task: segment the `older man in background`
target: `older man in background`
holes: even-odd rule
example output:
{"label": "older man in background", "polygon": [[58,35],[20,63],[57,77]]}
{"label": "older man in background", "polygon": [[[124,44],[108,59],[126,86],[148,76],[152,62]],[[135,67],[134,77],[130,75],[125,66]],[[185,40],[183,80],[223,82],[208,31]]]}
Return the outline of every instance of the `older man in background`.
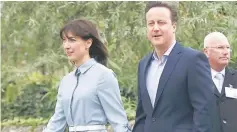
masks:
{"label": "older man in background", "polygon": [[216,99],[217,106],[216,111],[216,113],[214,113],[214,122],[215,132],[237,132],[237,71],[231,69],[227,67],[230,59],[231,47],[225,35],[219,32],[212,32],[205,37],[204,42],[204,52],[208,58],[211,68],[212,79],[215,87],[215,91],[214,92]]}

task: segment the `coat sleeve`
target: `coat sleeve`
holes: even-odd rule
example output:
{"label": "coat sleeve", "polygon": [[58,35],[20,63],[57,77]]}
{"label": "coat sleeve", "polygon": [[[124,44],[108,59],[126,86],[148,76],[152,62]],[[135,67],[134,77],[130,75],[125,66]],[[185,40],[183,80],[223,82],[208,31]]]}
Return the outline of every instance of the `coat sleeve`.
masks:
{"label": "coat sleeve", "polygon": [[213,111],[212,107],[213,109],[215,103],[214,96],[213,91],[214,93],[214,89],[211,76],[210,67],[207,57],[203,54],[203,53],[199,52],[192,58],[192,62],[190,64],[188,72],[188,92],[191,103],[192,106],[194,110],[193,117],[194,127],[193,132],[210,132],[212,128],[211,120],[211,116]]}

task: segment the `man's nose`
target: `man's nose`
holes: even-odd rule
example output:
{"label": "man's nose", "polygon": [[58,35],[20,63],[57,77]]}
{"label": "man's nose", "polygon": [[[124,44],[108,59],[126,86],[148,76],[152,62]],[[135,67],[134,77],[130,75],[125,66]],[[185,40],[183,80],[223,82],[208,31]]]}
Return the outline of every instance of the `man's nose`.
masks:
{"label": "man's nose", "polygon": [[225,55],[229,54],[231,51],[231,49],[226,47],[226,48],[223,49],[222,53]]}
{"label": "man's nose", "polygon": [[154,29],[153,27],[154,31],[159,31],[159,26],[156,22],[154,25]]}

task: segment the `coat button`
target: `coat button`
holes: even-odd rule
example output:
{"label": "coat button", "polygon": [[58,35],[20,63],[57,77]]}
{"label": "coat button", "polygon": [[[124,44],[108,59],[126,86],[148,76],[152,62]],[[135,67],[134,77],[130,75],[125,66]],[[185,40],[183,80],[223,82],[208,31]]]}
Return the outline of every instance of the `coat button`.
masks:
{"label": "coat button", "polygon": [[156,118],[152,118],[152,122],[155,122],[156,120]]}
{"label": "coat button", "polygon": [[225,120],[223,120],[223,123],[226,124],[228,122]]}

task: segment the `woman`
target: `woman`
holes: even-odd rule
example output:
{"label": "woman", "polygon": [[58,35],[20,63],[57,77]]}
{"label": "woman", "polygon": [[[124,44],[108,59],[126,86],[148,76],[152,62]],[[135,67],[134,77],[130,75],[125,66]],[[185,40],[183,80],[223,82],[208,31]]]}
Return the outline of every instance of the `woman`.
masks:
{"label": "woman", "polygon": [[62,79],[58,90],[57,101],[54,114],[51,118],[44,132],[63,132],[67,124],[69,127],[69,131],[78,132],[107,132],[105,126],[109,122],[115,132],[125,132],[130,131],[126,114],[122,104],[118,82],[113,71],[109,69],[105,66],[107,61],[108,54],[105,45],[100,41],[97,29],[90,21],[80,19],[74,20],[66,24],[60,31],[60,36],[63,41],[63,47],[68,58],[77,68]]}

